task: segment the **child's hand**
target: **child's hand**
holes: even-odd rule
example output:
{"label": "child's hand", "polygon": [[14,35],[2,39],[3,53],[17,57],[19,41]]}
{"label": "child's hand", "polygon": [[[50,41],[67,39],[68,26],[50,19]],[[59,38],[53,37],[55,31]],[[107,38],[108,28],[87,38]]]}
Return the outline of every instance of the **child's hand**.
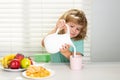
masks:
{"label": "child's hand", "polygon": [[58,21],[56,25],[56,27],[60,29],[60,30],[65,29],[65,25],[66,23],[64,19],[62,19]]}
{"label": "child's hand", "polygon": [[69,44],[66,44],[62,45],[62,48],[60,48],[60,52],[62,53],[66,53],[69,52],[70,45]]}

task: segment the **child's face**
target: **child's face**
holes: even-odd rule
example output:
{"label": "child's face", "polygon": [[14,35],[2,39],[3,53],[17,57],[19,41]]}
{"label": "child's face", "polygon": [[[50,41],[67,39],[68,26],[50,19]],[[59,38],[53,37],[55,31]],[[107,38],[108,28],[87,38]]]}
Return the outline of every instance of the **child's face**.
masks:
{"label": "child's face", "polygon": [[66,23],[69,25],[70,29],[70,37],[73,38],[75,37],[80,33],[82,26],[71,22]]}

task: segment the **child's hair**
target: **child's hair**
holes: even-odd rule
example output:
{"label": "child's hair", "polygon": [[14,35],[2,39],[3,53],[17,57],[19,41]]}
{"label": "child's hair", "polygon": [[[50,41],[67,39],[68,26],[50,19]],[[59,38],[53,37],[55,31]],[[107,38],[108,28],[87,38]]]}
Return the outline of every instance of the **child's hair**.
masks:
{"label": "child's hair", "polygon": [[[59,20],[62,19],[63,19],[67,22],[65,23],[72,22],[76,24],[83,26],[82,27],[80,32],[79,35],[72,39],[77,40],[84,39],[86,37],[87,31],[87,20],[85,15],[83,11],[76,9],[73,9],[69,10],[62,15],[59,19]],[[64,32],[64,30],[62,30],[59,32],[63,34]]]}

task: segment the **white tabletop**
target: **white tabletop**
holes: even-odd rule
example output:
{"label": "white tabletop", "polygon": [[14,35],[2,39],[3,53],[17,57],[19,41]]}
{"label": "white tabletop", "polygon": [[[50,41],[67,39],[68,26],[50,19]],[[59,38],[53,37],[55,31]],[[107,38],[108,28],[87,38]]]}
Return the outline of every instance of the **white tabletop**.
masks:
{"label": "white tabletop", "polygon": [[[80,71],[73,71],[69,68],[69,64],[61,63],[56,64],[54,63],[55,64],[52,63],[44,64],[44,67],[48,68],[54,71],[56,73],[53,76],[46,79],[44,80],[120,80],[120,62],[113,62],[115,63],[109,62],[100,62],[102,63],[98,62],[100,63],[86,63],[82,64],[84,65],[82,70]],[[0,80],[31,80],[26,78],[25,79],[22,75],[22,72],[10,72],[2,70],[0,70]],[[42,78],[41,80],[43,80]]]}

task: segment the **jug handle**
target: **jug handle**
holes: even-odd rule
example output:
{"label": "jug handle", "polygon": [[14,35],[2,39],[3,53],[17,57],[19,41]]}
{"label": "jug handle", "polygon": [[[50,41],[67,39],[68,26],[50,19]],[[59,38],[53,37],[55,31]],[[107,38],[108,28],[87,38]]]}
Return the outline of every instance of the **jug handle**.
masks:
{"label": "jug handle", "polygon": [[[67,28],[67,30],[66,35],[67,33],[70,37],[70,32],[69,25],[67,24],[65,24]],[[60,29],[58,28],[56,32],[57,35]]]}

